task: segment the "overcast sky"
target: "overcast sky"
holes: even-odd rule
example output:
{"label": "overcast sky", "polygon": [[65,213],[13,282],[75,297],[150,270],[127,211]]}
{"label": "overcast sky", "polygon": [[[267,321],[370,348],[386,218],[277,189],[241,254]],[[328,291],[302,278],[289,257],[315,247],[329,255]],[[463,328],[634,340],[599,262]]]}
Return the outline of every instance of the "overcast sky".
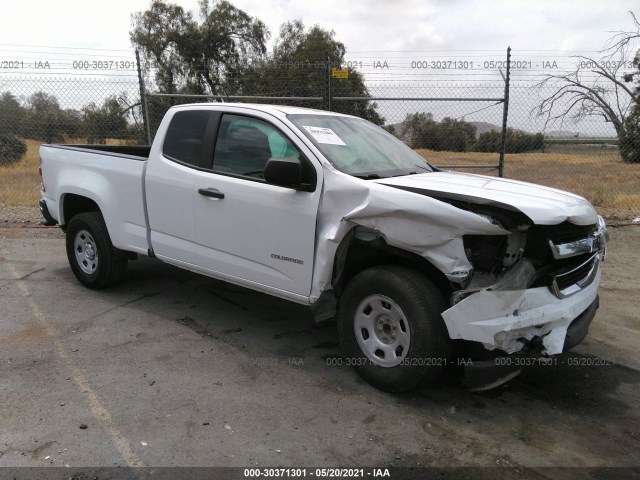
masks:
{"label": "overcast sky", "polygon": [[[232,0],[233,4],[265,22],[275,38],[281,23],[300,17],[306,25],[318,24],[325,28],[335,30],[338,39],[346,44],[348,51],[357,52],[377,50],[384,51],[462,50],[467,49],[482,50],[503,49],[510,45],[516,50],[598,50],[613,31],[632,28],[632,22],[628,11],[639,6],[637,0],[396,0],[359,0],[346,2],[338,0]],[[131,13],[144,10],[149,6],[149,0],[113,0],[109,1],[61,0],[47,2],[32,0],[4,0],[0,43],[117,49],[130,47],[128,35]],[[196,0],[175,0],[185,8],[197,11]]]}
{"label": "overcast sky", "polygon": [[[637,0],[342,0],[231,0],[235,6],[266,23],[271,32],[271,45],[281,24],[289,20],[300,19],[309,27],[317,24],[336,33],[336,38],[347,46],[346,60],[354,62],[365,76],[370,94],[376,96],[498,97],[502,95],[503,85],[500,75],[507,45],[513,48],[512,79],[512,103],[510,125],[534,131],[541,127],[532,124],[528,113],[531,109],[529,92],[523,91],[545,74],[575,69],[577,60],[568,56],[580,54],[594,55],[616,31],[635,29],[629,11],[635,8],[640,15]],[[82,60],[134,60],[129,38],[131,14],[148,9],[151,0],[60,0],[48,2],[32,0],[2,0],[4,4],[0,37],[0,61],[23,61],[33,68],[36,61],[51,60],[52,75],[96,74],[76,65]],[[500,105],[474,113],[481,105],[470,103],[441,103],[400,105],[383,102],[378,105],[388,122],[400,121],[409,109],[427,109],[440,118],[444,115],[500,123],[502,109]],[[411,65],[415,61],[450,60],[474,62],[469,70],[467,63],[455,70]],[[94,91],[59,96],[62,104],[72,108],[93,98]],[[611,126],[595,118],[578,127],[599,135],[612,135]],[[197,0],[173,0],[188,10],[198,13]],[[44,70],[16,70],[8,74],[48,73]],[[11,88],[24,96],[30,93],[28,85],[21,85],[21,89]],[[374,62],[389,62],[389,69],[375,68]],[[135,64],[131,62],[132,67],[124,75],[135,76]],[[116,80],[121,72],[104,71]],[[544,64],[553,66],[554,70],[546,69]],[[88,50],[84,49],[105,49],[114,51]],[[132,82],[132,92],[138,87]]]}

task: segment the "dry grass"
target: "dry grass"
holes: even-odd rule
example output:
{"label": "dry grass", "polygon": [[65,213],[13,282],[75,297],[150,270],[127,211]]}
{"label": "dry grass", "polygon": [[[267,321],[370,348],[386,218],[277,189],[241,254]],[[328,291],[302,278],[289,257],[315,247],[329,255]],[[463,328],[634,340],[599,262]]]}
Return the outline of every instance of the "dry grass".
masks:
{"label": "dry grass", "polygon": [[[549,186],[573,192],[585,197],[596,206],[617,209],[640,210],[640,164],[626,164],[621,161],[616,151],[597,149],[591,152],[573,153],[530,153],[505,155],[505,177]],[[417,151],[431,163],[437,165],[498,165],[498,154],[473,152],[436,152],[428,150]],[[497,175],[497,171],[469,169],[470,173],[482,173]]]}
{"label": "dry grass", "polygon": [[[505,158],[505,177],[551,186],[574,192],[586,197],[595,205],[599,207],[640,211],[640,164],[624,164],[614,150],[595,150],[591,152],[571,153],[541,153],[507,154]],[[27,153],[21,161],[13,165],[0,167],[0,204],[11,205],[36,205],[40,197],[40,180],[38,174],[38,168],[40,161],[38,153],[40,142],[26,139]],[[417,150],[421,155],[433,164],[440,165],[463,165],[498,164],[498,154],[471,152],[435,152],[428,150]],[[490,171],[472,169],[467,171],[475,173],[497,174]],[[118,144],[124,142],[120,140],[108,139],[107,144]],[[71,139],[66,143],[84,143],[84,139]]]}
{"label": "dry grass", "polygon": [[0,204],[11,205],[36,205],[40,197],[40,181],[38,171],[40,162],[38,151],[41,142],[33,140],[24,140],[27,145],[27,152],[21,161],[8,166],[4,166],[0,167]]}
{"label": "dry grass", "polygon": [[[0,166],[0,205],[23,205],[36,206],[40,198],[40,180],[38,170],[40,164],[39,149],[42,142],[34,140],[22,139],[27,144],[27,151],[25,155],[19,162],[6,166]],[[86,139],[80,138],[78,139],[67,139],[64,143],[77,144],[81,144],[86,143]],[[107,144],[121,144],[125,141],[113,139],[107,139]]]}

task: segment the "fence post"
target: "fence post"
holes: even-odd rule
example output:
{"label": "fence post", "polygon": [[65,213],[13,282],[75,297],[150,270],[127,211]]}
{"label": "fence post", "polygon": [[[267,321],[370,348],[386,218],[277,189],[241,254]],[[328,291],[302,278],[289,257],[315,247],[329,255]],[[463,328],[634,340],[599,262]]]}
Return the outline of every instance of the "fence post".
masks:
{"label": "fence post", "polygon": [[141,67],[140,58],[138,49],[136,49],[135,52],[139,84],[141,103],[141,107],[143,118],[143,122],[145,131],[147,138],[147,142],[150,146],[152,142],[149,121],[147,104],[146,93]]}
{"label": "fence post", "polygon": [[326,110],[331,111],[331,69],[329,57],[325,51],[324,55],[325,59],[325,89],[326,99],[325,104]]}
{"label": "fence post", "polygon": [[499,164],[498,172],[500,177],[504,177],[504,158],[506,142],[507,125],[509,101],[510,75],[510,69],[511,47],[508,45],[507,52],[507,58],[506,75],[504,78],[505,83],[503,105],[503,113],[501,137]]}

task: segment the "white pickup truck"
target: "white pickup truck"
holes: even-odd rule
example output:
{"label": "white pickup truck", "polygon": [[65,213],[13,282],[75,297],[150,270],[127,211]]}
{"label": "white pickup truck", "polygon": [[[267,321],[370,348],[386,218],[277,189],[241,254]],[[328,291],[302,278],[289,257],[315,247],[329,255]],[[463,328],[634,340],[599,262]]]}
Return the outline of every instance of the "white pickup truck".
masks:
{"label": "white pickup truck", "polygon": [[345,358],[370,384],[388,391],[407,390],[435,379],[451,360],[454,344],[481,352],[467,370],[483,372],[472,388],[488,388],[516,375],[518,370],[497,368],[518,362],[493,361],[511,355],[543,358],[561,354],[583,339],[598,306],[599,262],[603,259],[608,236],[604,222],[584,198],[550,188],[492,177],[440,171],[386,131],[360,118],[323,111],[281,106],[222,103],[177,106],[167,111],[151,147],[44,145],[40,148],[42,181],[41,209],[47,221],[59,224],[66,233],[67,258],[77,279],[89,288],[103,288],[124,279],[128,260],[144,254],[189,270],[310,306],[317,322],[337,316],[338,332]]}

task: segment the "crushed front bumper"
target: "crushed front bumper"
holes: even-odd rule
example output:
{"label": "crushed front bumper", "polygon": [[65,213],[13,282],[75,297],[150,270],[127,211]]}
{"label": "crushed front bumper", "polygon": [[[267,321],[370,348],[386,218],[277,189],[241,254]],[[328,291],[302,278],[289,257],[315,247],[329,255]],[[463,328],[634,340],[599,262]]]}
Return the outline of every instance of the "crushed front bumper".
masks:
{"label": "crushed front bumper", "polygon": [[[491,389],[503,384],[520,374],[527,365],[536,365],[527,359],[536,358],[540,354],[540,344],[531,343],[526,350],[516,354],[517,358],[510,361],[504,361],[504,355],[497,355],[490,360],[476,361],[464,361],[465,380],[467,388],[472,391],[482,391]],[[582,341],[587,335],[589,326],[593,319],[599,306],[599,300],[597,296],[595,301],[583,312],[571,322],[567,330],[562,352],[567,352]]]}
{"label": "crushed front bumper", "polygon": [[596,295],[596,300],[580,315],[569,325],[567,332],[563,349],[563,353],[568,351],[577,345],[587,336],[589,327],[595,316],[596,312],[599,307],[599,297]]}
{"label": "crushed front bumper", "polygon": [[579,336],[580,330],[570,329],[570,325],[592,307],[597,298],[598,287],[600,282],[600,270],[598,265],[590,284],[567,297],[559,298],[547,287],[542,287],[511,291],[500,291],[482,290],[469,296],[444,312],[443,316],[451,338],[483,343],[487,350],[499,349],[509,354],[528,351],[535,342],[541,343],[540,354],[545,355],[555,355],[563,352],[567,340],[572,346],[578,343],[574,340]]}
{"label": "crushed front bumper", "polygon": [[[454,292],[451,307],[442,314],[451,338],[467,341],[459,343],[472,351],[476,348],[475,354],[464,363],[467,386],[470,390],[484,390],[496,387],[519,374],[523,366],[551,361],[547,357],[567,352],[583,340],[599,306],[598,291],[601,276],[600,265],[605,256],[608,233],[604,220],[600,217],[597,227],[585,237],[572,236],[565,231],[547,240],[554,262],[555,270],[544,267],[538,272],[529,259],[521,259],[491,285],[483,288],[472,287]],[[529,285],[539,285],[548,282],[545,287],[525,288]],[[482,352],[476,349],[481,345],[485,347]]]}

